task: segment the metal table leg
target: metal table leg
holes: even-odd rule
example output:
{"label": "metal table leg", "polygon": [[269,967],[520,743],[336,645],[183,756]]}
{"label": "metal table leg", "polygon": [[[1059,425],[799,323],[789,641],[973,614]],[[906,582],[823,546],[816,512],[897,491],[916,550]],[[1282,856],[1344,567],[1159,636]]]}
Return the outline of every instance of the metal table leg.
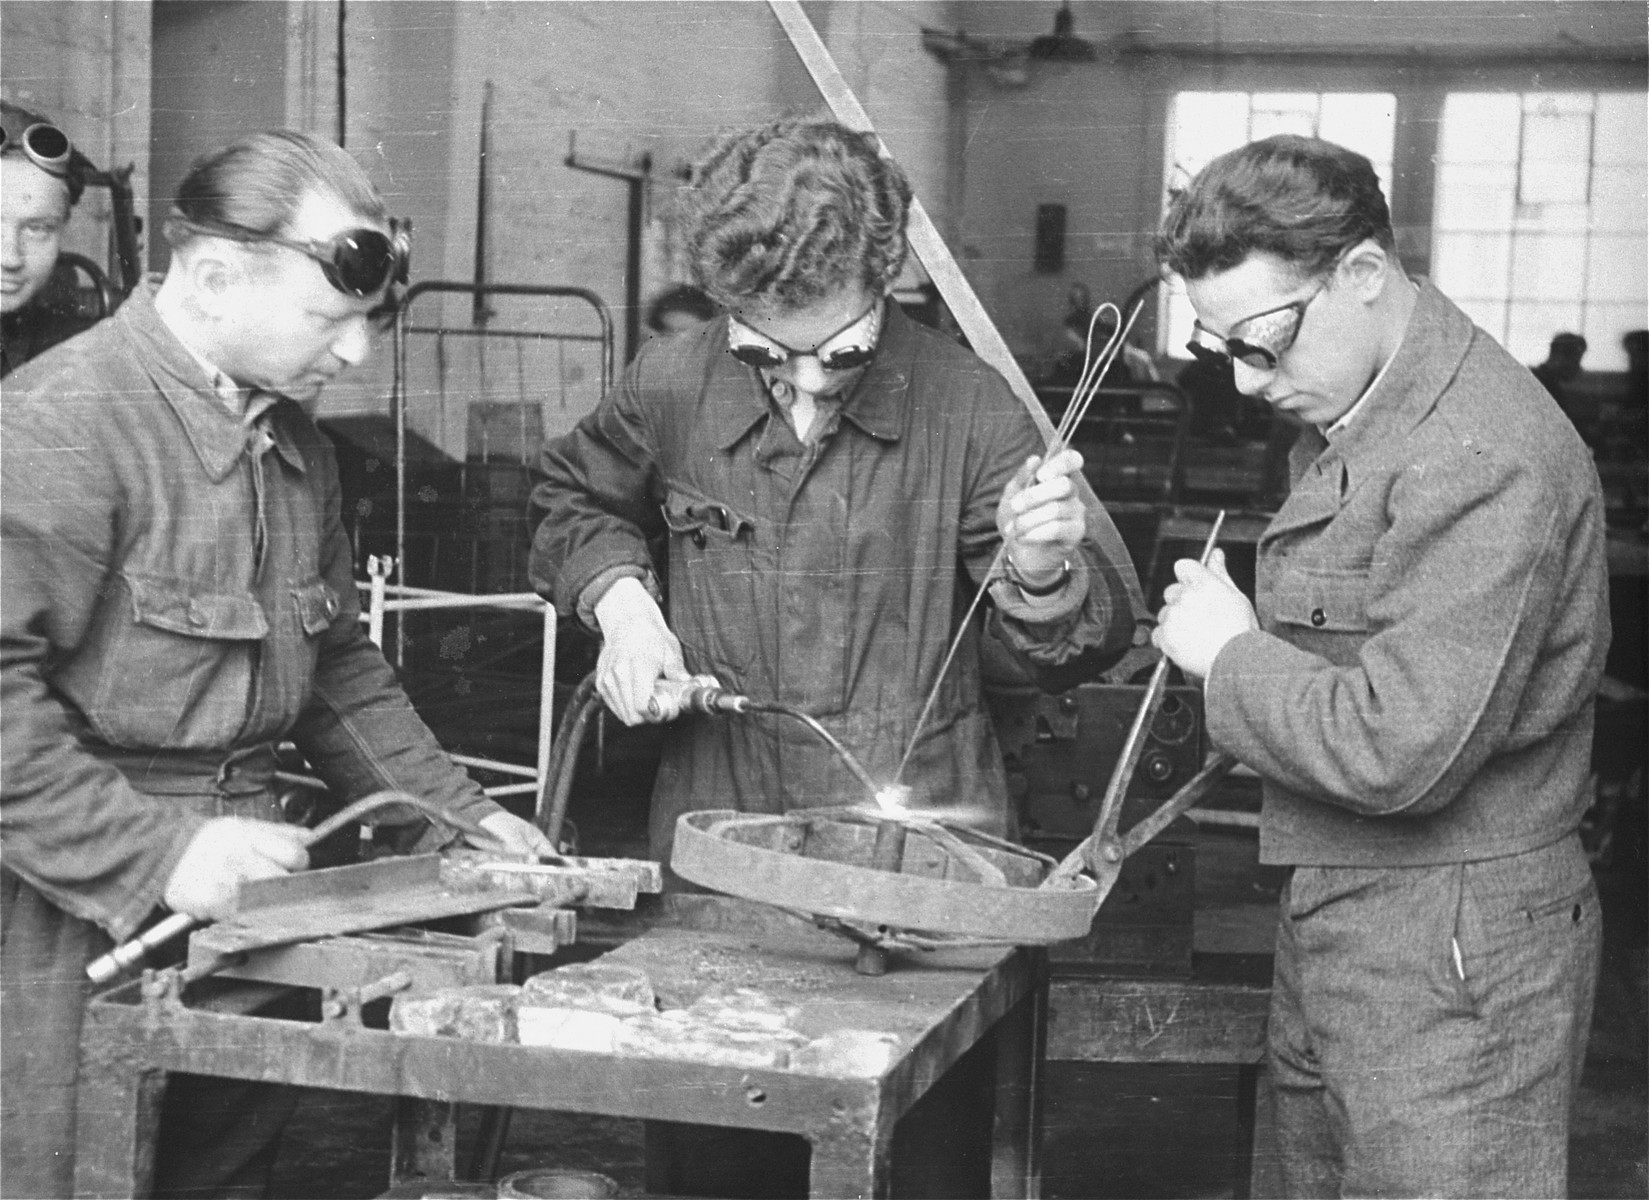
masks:
{"label": "metal table leg", "polygon": [[84,1197],[132,1198],[149,1196],[152,1192],[156,1139],[167,1072],[143,1067],[117,1046],[89,1037],[84,1043],[77,1095],[78,1152],[76,1161],[75,1196]]}
{"label": "metal table leg", "polygon": [[1036,987],[1002,1017],[993,1033],[996,1057],[996,1074],[991,1171],[991,1195],[995,1197],[1041,1197],[1042,1063],[1045,1051],[1047,1020],[1047,989]]}

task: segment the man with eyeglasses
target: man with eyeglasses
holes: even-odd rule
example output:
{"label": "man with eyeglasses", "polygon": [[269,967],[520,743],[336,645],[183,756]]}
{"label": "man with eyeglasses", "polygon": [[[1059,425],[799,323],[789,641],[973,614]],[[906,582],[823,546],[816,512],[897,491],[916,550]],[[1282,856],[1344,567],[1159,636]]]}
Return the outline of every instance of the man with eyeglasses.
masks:
{"label": "man with eyeglasses", "polygon": [[[0,984],[0,1140],[0,1194],[66,1197],[72,1190],[77,1050],[89,961],[150,922],[162,907],[208,920],[231,912],[239,884],[305,868],[299,831],[286,823],[275,777],[277,744],[292,739],[321,778],[344,800],[392,787],[434,803],[524,854],[552,849],[542,833],[492,802],[440,749],[362,629],[332,447],[310,417],[324,385],[368,356],[378,315],[406,270],[408,243],[360,167],[338,147],[300,133],[256,134],[197,160],[180,185],[165,232],[173,254],[163,280],[142,285],[112,318],[32,361],[7,378],[0,457],[0,838]],[[172,1076],[156,1154],[156,1195],[261,1195],[292,1092],[238,1081]]]}
{"label": "man with eyeglasses", "polygon": [[84,189],[90,164],[58,126],[37,114],[7,102],[0,102],[0,377],[54,345],[88,328],[94,322],[47,289],[59,260],[64,229]]}
{"label": "man with eyeglasses", "polygon": [[[999,640],[1029,663],[1053,670],[1087,660],[1096,672],[1128,649],[1134,619],[1119,569],[1096,546],[1071,479],[1081,458],[1070,450],[1045,459],[1036,426],[996,372],[952,341],[907,319],[887,295],[905,259],[909,182],[868,138],[827,120],[785,120],[722,137],[695,166],[682,238],[697,282],[724,312],[701,329],[650,340],[615,388],[575,430],[546,448],[532,501],[536,530],[530,569],[535,587],[602,636],[596,683],[609,708],[628,724],[646,720],[657,682],[707,673],[731,690],[802,709],[842,742],[877,780],[893,783],[908,743],[917,741],[903,775],[914,803],[1003,834],[1009,820],[1005,771],[980,691],[979,627],[970,627],[947,671],[945,651],[1001,546],[1007,573],[991,582],[988,619]],[[651,851],[667,863],[678,815],[711,807],[765,813],[868,801],[863,786],[814,732],[782,717],[752,714],[733,718],[685,717],[666,732],[651,808]],[[807,1172],[739,1175],[787,1159],[784,1145],[732,1151],[710,1130],[674,1137],[671,1155],[698,1194],[780,1195]],[[667,544],[668,578],[649,546],[654,538]],[[936,701],[917,734],[925,698],[940,679]]]}
{"label": "man with eyeglasses", "polygon": [[[792,119],[726,134],[697,163],[683,216],[683,242],[697,282],[723,312],[700,329],[650,341],[615,388],[573,432],[546,447],[533,500],[536,532],[530,568],[535,586],[603,637],[597,684],[609,707],[628,724],[647,720],[656,682],[709,673],[730,689],[799,707],[822,722],[880,779],[892,780],[964,609],[1005,541],[1004,570],[990,584],[989,620],[999,638],[1030,662],[1048,667],[1117,658],[1129,645],[1131,616],[1119,570],[1096,548],[1071,479],[1081,459],[1069,450],[1043,461],[1036,428],[1000,376],[967,350],[908,319],[887,294],[905,259],[909,182],[868,138],[827,120]],[[796,722],[753,715],[733,720],[683,719],[668,732],[653,804],[653,851],[666,858],[679,814],[712,806],[769,811],[863,800],[862,786],[823,742]],[[976,633],[948,669],[904,775],[919,805],[973,814],[984,828],[1005,829],[1004,772],[980,695]],[[648,547],[651,538],[667,543],[668,578]]]}
{"label": "man with eyeglasses", "polygon": [[1162,266],[1182,278],[1197,317],[1192,352],[1228,365],[1237,386],[1304,425],[1291,457],[1292,491],[1258,544],[1257,611],[1231,583],[1220,556],[1207,568],[1180,561],[1154,636],[1158,647],[1204,686],[1211,740],[1262,776],[1261,861],[1293,867],[1280,909],[1268,1055],[1276,1144],[1259,1146],[1257,1195],[1565,1196],[1568,1117],[1586,1045],[1600,946],[1597,894],[1576,830],[1587,804],[1594,699],[1609,639],[1602,494],[1589,453],[1555,403],[1526,370],[1432,285],[1403,272],[1379,181],[1363,156],[1316,139],[1279,135],[1218,157],[1171,200],[1157,239]]}

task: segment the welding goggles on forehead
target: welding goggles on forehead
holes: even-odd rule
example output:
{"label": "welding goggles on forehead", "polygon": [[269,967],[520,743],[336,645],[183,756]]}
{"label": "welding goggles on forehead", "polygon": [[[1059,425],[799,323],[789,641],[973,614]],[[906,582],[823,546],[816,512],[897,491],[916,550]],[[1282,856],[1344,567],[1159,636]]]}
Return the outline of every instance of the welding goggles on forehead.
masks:
{"label": "welding goggles on forehead", "polygon": [[820,341],[812,351],[799,351],[759,332],[730,315],[728,328],[729,354],[747,366],[773,370],[796,358],[814,357],[822,369],[829,371],[846,371],[865,366],[874,358],[879,340],[882,299],[879,295],[867,310]]}
{"label": "welding goggles on forehead", "polygon": [[55,125],[42,121],[29,121],[27,115],[8,107],[0,111],[0,152],[20,151],[29,161],[47,173],[60,178],[69,177],[73,155],[73,146],[67,135]]}
{"label": "welding goggles on forehead", "polygon": [[342,231],[326,241],[294,239],[257,231],[227,222],[192,220],[174,211],[173,217],[186,226],[208,235],[241,242],[269,243],[291,249],[316,261],[328,282],[339,292],[358,298],[373,296],[391,284],[405,284],[409,272],[411,225],[409,221],[391,217],[389,233],[365,227]]}

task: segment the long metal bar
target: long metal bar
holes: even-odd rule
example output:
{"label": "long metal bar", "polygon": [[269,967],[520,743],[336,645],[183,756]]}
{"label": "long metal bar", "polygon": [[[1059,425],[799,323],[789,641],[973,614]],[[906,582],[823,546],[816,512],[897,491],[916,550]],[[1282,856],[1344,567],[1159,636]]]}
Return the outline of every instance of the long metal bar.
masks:
{"label": "long metal bar", "polygon": [[[999,371],[1025,407],[1046,442],[1055,439],[1055,429],[1029,381],[991,319],[919,199],[913,195],[907,225],[907,239],[976,353]],[[876,135],[874,125],[831,56],[799,0],[767,0],[770,7],[837,120],[852,129]],[[1128,550],[1112,520],[1084,478],[1075,480],[1089,518],[1089,533],[1123,577],[1136,622],[1149,614]],[[891,158],[884,143],[879,152]]]}
{"label": "long metal bar", "polygon": [[[1087,865],[1100,883],[1102,894],[1114,883],[1128,849],[1116,833],[1123,800],[1142,755],[1146,736],[1161,706],[1171,661],[1163,654],[1154,669],[1114,767],[1091,834],[1065,857],[1048,878],[1047,885],[1070,878]],[[1210,562],[1226,513],[1221,509],[1208,535],[1199,560],[1205,566]],[[1235,764],[1230,759],[1208,780],[1208,768],[1199,773],[1181,792],[1186,792],[1205,783],[1210,786]]]}

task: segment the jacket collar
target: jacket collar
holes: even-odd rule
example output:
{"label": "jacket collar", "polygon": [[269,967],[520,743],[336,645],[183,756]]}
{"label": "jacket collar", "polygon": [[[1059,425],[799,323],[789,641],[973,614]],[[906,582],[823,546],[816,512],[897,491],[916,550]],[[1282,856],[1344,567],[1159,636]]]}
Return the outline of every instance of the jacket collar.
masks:
{"label": "jacket collar", "polygon": [[1399,348],[1353,421],[1329,439],[1330,446],[1345,458],[1352,473],[1423,422],[1455,376],[1470,347],[1475,328],[1469,318],[1426,279],[1417,279],[1418,294]]}
{"label": "jacket collar", "polygon": [[1266,532],[1266,538],[1330,518],[1365,478],[1377,473],[1385,456],[1433,411],[1439,398],[1456,375],[1472,341],[1475,330],[1469,318],[1426,279],[1416,279],[1420,290],[1399,348],[1350,424],[1329,439],[1312,427],[1301,432],[1291,455],[1291,471],[1294,481],[1290,494]]}
{"label": "jacket collar", "polygon": [[[137,358],[168,403],[210,480],[220,482],[233,471],[247,447],[248,428],[219,398],[197,359],[164,322],[153,305],[158,276],[144,280],[120,308],[115,318],[139,349]],[[275,451],[293,470],[306,471],[306,460],[287,427],[292,401],[278,397],[267,423]]]}
{"label": "jacket collar", "polygon": [[[874,438],[892,443],[902,437],[918,337],[912,323],[890,296],[884,300],[886,309],[876,355],[845,398],[840,415]],[[706,373],[707,394],[712,398],[716,446],[728,451],[774,410],[758,369],[742,365],[726,353],[726,317],[721,317],[705,330],[710,358]]]}

